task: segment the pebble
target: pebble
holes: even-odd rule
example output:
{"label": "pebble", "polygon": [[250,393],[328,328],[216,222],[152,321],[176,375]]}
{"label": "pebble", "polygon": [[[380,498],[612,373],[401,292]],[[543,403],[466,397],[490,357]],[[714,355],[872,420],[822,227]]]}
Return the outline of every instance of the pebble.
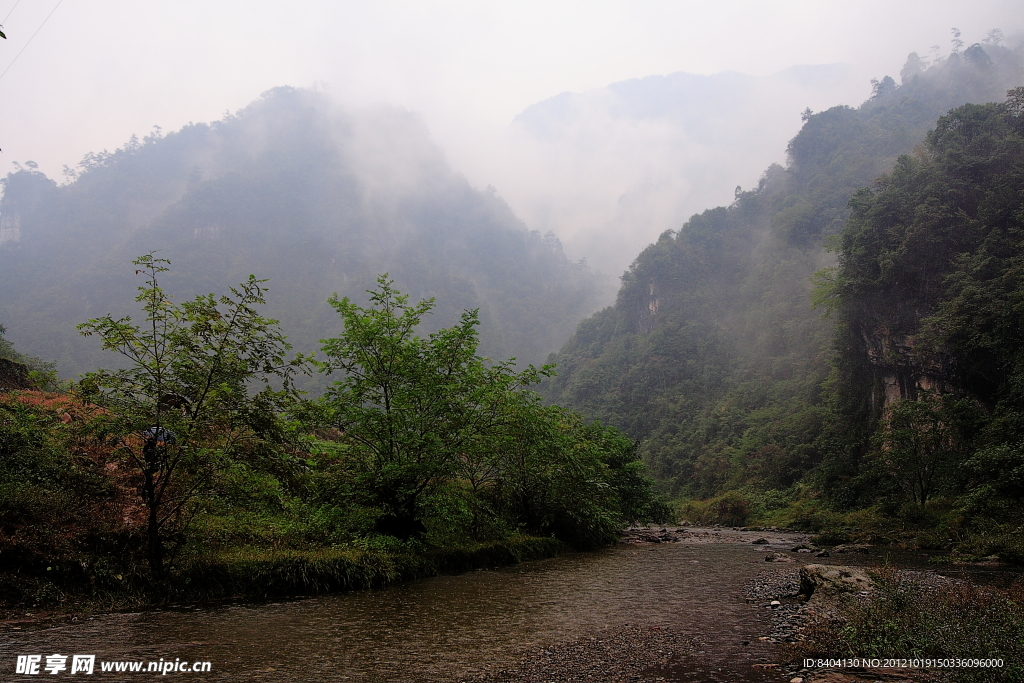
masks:
{"label": "pebble", "polygon": [[[691,658],[697,661],[706,656],[706,647],[699,639],[662,625],[628,624],[603,631],[575,640],[538,648],[515,665],[499,672],[487,672],[463,679],[464,683],[654,683],[665,680],[667,669]],[[783,643],[787,633],[795,632],[796,627],[789,624],[784,617],[796,605],[790,605],[784,596],[799,592],[798,571],[788,568],[764,572],[748,588],[748,600],[771,610],[772,634],[757,640]],[[648,546],[654,552],[663,543],[749,542],[749,538],[730,533],[730,528],[702,529],[636,527],[626,530],[620,542]],[[764,533],[783,531],[774,528],[756,529]],[[784,625],[787,630],[773,627],[776,623]],[[758,549],[766,548],[767,543],[756,544]],[[778,665],[755,665],[772,668]],[[740,641],[749,646],[751,641]]]}
{"label": "pebble", "polygon": [[629,625],[540,650],[537,656],[526,658],[513,668],[476,678],[466,679],[466,683],[507,683],[511,681],[529,683],[583,681],[590,683],[613,683],[627,680],[633,683],[650,683],[666,680],[661,676],[644,671],[666,666],[679,656],[692,653],[695,645],[693,638],[663,626]]}
{"label": "pebble", "polygon": [[[747,603],[756,603],[770,611],[770,634],[757,638],[762,641],[778,643],[796,643],[803,640],[802,629],[812,618],[811,609],[800,592],[799,568],[777,567],[770,569],[765,569],[748,583],[745,589]],[[908,580],[916,584],[919,590],[932,591],[941,586],[962,581],[929,572],[901,570],[900,574]],[[789,675],[802,674],[790,679],[790,683],[802,683],[806,680],[811,683],[811,679],[806,678],[809,669],[800,669],[798,662],[791,662],[791,668],[785,672]],[[869,599],[867,593],[858,594],[859,599]],[[811,678],[818,680],[816,673]],[[832,680],[854,680],[837,678]]]}
{"label": "pebble", "polygon": [[785,569],[765,570],[756,576],[748,583],[745,593],[748,602],[760,604],[771,611],[770,632],[765,638],[774,642],[794,643],[800,640],[800,629],[807,617],[804,603],[796,600],[800,587],[799,570],[794,567]]}

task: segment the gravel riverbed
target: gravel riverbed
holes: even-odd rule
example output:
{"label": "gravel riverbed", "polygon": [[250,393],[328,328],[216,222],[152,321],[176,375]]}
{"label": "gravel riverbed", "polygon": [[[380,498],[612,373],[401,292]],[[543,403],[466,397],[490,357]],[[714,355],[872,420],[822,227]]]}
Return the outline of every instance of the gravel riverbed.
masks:
{"label": "gravel riverbed", "polygon": [[556,681],[560,683],[616,683],[627,681],[634,683],[645,683],[669,680],[658,671],[680,656],[693,651],[695,644],[693,638],[664,627],[637,625],[626,625],[599,635],[541,649],[522,661],[515,667],[501,671],[497,675],[474,680],[483,683],[544,683]]}
{"label": "gravel riverbed", "polygon": [[[648,546],[665,543],[749,543],[752,551],[763,550],[766,564],[741,590],[745,601],[764,615],[762,632],[741,643],[769,655],[759,659],[764,663],[723,670],[718,663],[708,667],[709,649],[701,637],[668,627],[632,624],[569,642],[550,645],[524,657],[517,665],[497,673],[469,680],[475,683],[540,683],[544,682],[643,683],[662,681],[768,681],[780,683],[855,683],[863,681],[884,681],[890,683],[933,679],[908,677],[907,671],[863,672],[804,667],[795,657],[794,647],[803,639],[804,628],[816,618],[816,611],[831,608],[809,603],[800,593],[800,566],[816,563],[844,564],[841,557],[829,559],[820,549],[807,549],[807,536],[779,530],[756,530],[721,528],[701,529],[674,528],[660,529],[630,529],[621,542]],[[951,580],[928,572],[906,572],[923,585],[937,585]],[[702,674],[715,670],[721,675],[710,677]],[[863,547],[850,552],[867,552]]]}
{"label": "gravel riverbed", "polygon": [[[711,642],[701,635],[664,625],[628,624],[575,640],[546,646],[526,655],[514,666],[502,671],[465,680],[475,683],[576,683],[642,683],[662,681],[733,681],[751,683],[790,681],[779,668],[776,643],[786,642],[793,632],[781,612],[773,611],[770,618],[771,635],[758,639],[756,634],[737,635],[737,641],[726,643],[730,652],[722,653],[722,642]],[[782,550],[806,540],[806,535],[777,530],[749,530],[724,527],[706,528],[630,528],[622,538],[622,543],[651,547],[657,544],[680,543],[699,545],[722,543],[751,543],[751,561],[760,561],[764,556],[753,551],[765,549]],[[797,592],[799,581],[796,567],[773,563],[752,580],[745,593],[747,603],[769,603],[780,594]],[[723,591],[723,600],[744,599],[742,590],[728,598],[729,591]],[[707,614],[708,621],[719,619],[721,615]],[[767,537],[763,547],[753,541]]]}

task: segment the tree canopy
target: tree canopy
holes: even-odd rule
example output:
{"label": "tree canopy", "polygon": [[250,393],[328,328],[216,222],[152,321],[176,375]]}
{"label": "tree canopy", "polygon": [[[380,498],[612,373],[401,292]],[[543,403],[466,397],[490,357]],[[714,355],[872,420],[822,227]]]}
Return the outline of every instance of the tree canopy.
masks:
{"label": "tree canopy", "polygon": [[[906,434],[908,426],[924,420],[915,449],[927,448],[912,458],[922,464],[932,461],[945,451],[954,469],[967,462],[975,448],[1014,448],[1024,436],[1024,412],[1021,307],[1021,266],[1024,260],[1024,120],[1016,107],[1024,91],[1021,87],[1009,92],[1006,103],[962,106],[942,117],[915,156],[901,156],[891,171],[851,199],[852,215],[839,239],[839,264],[827,283],[837,324],[835,386],[838,424],[857,425],[844,439],[854,445],[853,454],[870,451],[869,434],[894,429],[894,419]],[[980,412],[971,429],[949,432],[962,421],[946,406],[937,412],[929,405],[935,391],[966,402]],[[950,468],[934,483],[961,492],[999,473],[990,472],[972,481]],[[857,472],[857,460],[847,458],[845,464],[829,463],[838,471]],[[884,456],[902,451],[876,439],[875,449]],[[947,433],[931,446],[924,443]],[[913,496],[924,503],[920,489]]]}
{"label": "tree canopy", "polygon": [[343,493],[366,510],[376,531],[405,539],[426,536],[429,523],[439,528],[461,519],[478,535],[504,528],[556,535],[580,545],[600,544],[613,539],[619,527],[632,520],[664,516],[665,511],[651,494],[633,443],[613,429],[585,422],[580,416],[561,409],[541,407],[538,396],[526,389],[551,373],[551,367],[516,370],[510,361],[494,363],[478,356],[477,312],[465,311],[459,323],[419,337],[422,320],[434,307],[430,299],[411,305],[384,275],[370,294],[370,307],[361,307],[344,297],[331,299],[344,325],[339,336],[323,341],[323,371],[340,377],[319,402],[322,419],[335,431],[333,453],[351,480]]}
{"label": "tree canopy", "polygon": [[194,498],[207,492],[216,473],[252,449],[253,442],[283,440],[281,414],[298,398],[293,381],[305,362],[302,357],[285,358],[289,347],[275,321],[258,314],[256,307],[265,304],[264,282],[251,277],[228,295],[202,295],[182,304],[174,304],[159,283],[159,274],[166,272],[168,261],[149,254],[135,260],[136,274],[147,278],[135,300],[143,305],[144,321],[141,325],[127,317],[115,319],[107,315],[78,325],[82,335],[99,337],[105,350],[114,351],[129,360],[125,369],[87,373],[78,384],[88,399],[106,410],[95,419],[92,428],[116,445],[115,449],[141,477],[140,495],[147,508],[147,559],[154,574],[163,574],[168,529],[179,533],[188,523]]}

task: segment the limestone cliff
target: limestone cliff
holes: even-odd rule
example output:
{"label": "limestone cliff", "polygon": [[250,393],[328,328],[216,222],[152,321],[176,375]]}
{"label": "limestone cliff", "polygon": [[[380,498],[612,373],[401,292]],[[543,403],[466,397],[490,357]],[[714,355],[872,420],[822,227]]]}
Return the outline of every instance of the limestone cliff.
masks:
{"label": "limestone cliff", "polygon": [[952,362],[949,357],[932,352],[923,352],[914,335],[895,333],[884,325],[878,325],[871,329],[860,331],[873,379],[870,400],[870,411],[876,417],[882,415],[897,400],[917,398],[921,392],[959,393],[951,375]]}

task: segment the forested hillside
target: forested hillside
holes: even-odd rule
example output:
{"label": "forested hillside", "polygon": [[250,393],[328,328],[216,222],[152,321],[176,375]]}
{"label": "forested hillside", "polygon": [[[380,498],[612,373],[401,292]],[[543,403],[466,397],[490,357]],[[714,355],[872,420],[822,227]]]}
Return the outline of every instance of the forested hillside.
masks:
{"label": "forested hillside", "polygon": [[883,494],[921,505],[939,497],[967,495],[970,509],[1015,512],[1024,497],[1024,356],[1024,301],[1024,86],[1010,91],[1006,104],[965,105],[942,117],[916,155],[900,157],[891,173],[853,195],[851,216],[840,238],[838,267],[822,275],[822,294],[834,310],[837,329],[834,386],[834,420],[826,433],[835,446],[827,451],[824,472],[833,495],[861,501]]}
{"label": "forested hillside", "polygon": [[74,326],[98,315],[132,313],[132,258],[154,250],[175,265],[169,287],[184,297],[225,289],[252,273],[269,280],[269,316],[279,318],[294,347],[311,352],[338,324],[326,299],[333,293],[361,298],[383,271],[414,297],[437,296],[438,312],[424,323],[427,331],[455,322],[463,309],[480,309],[483,354],[496,358],[517,357],[522,362],[539,362],[568,336],[578,320],[598,307],[601,288],[592,272],[567,260],[556,237],[528,231],[495,192],[474,190],[446,162],[417,117],[401,109],[343,110],[321,93],[279,87],[238,113],[211,124],[194,124],[163,137],[158,130],[141,141],[133,138],[118,151],[88,155],[77,169],[66,169],[68,183],[60,185],[29,167],[5,177],[0,208],[0,319],[14,345],[32,355],[58,361],[62,374],[73,375],[101,365],[97,344],[79,337]]}
{"label": "forested hillside", "polygon": [[[867,360],[851,322],[840,323],[861,366],[844,380],[841,370],[854,361],[838,359],[831,379],[835,318],[823,318],[824,307],[813,309],[812,276],[819,270],[817,296],[835,307],[835,288],[834,253],[855,193],[897,164],[914,164],[899,155],[932,153],[919,146],[941,115],[968,102],[1003,102],[1008,90],[1024,83],[1021,53],[994,45],[975,45],[929,66],[912,53],[897,82],[888,76],[874,84],[874,95],[859,107],[838,106],[816,114],[806,110],[804,127],[788,146],[788,165],[768,168],[756,190],[737,193],[735,203],[694,216],[677,231],[669,231],[640,254],[623,279],[616,304],[585,321],[556,357],[560,374],[546,385],[548,398],[618,426],[643,442],[642,451],[653,473],[675,493],[691,497],[708,497],[732,488],[749,492],[766,506],[783,505],[810,473],[820,474],[832,485],[828,492],[850,503],[864,499],[865,480],[857,464],[871,443],[863,392],[857,394],[862,413],[854,415],[836,398],[853,376],[862,376]],[[894,259],[914,251],[867,255],[845,235],[840,243],[855,255],[843,255],[844,269],[861,257],[882,259],[889,277],[898,278],[904,266]],[[948,318],[969,309],[967,281],[958,299],[940,309]],[[897,308],[887,299],[856,303],[884,318]],[[985,340],[952,336],[941,343],[973,344],[984,352]],[[921,199],[922,209],[908,203],[904,211],[928,213],[933,202]],[[879,297],[900,297],[902,292],[879,285]],[[939,286],[943,270],[932,270],[927,282]],[[857,195],[854,212],[863,217],[864,195]],[[964,250],[934,247],[947,257]],[[839,423],[852,428],[857,434],[839,433]],[[965,335],[976,323],[959,321]],[[1008,205],[993,204],[992,211],[1009,211]],[[929,245],[941,236],[919,238]],[[969,381],[984,382],[983,372]],[[1004,192],[1019,192],[1019,183]],[[936,132],[929,145],[943,138]]]}

